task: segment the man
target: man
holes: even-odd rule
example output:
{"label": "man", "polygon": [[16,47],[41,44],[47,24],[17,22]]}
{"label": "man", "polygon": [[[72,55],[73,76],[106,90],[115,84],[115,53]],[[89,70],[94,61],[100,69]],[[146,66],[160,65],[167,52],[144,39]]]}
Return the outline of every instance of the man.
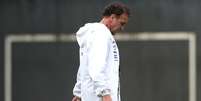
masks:
{"label": "man", "polygon": [[112,35],[121,30],[124,28],[125,24],[127,24],[129,15],[129,10],[124,4],[115,2],[109,5],[104,9],[102,20],[98,23],[89,23],[80,28],[76,34],[77,41],[80,47],[80,64],[79,69],[77,75],[77,81],[73,90],[74,97],[73,97],[72,101],[120,101],[119,80],[119,53],[117,45]]}

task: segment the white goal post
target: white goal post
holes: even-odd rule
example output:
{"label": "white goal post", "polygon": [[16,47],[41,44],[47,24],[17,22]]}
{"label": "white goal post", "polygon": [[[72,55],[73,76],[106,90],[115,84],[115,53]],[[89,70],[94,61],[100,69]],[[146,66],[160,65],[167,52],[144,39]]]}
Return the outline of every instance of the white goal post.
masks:
{"label": "white goal post", "polygon": [[[189,97],[188,101],[197,101],[197,90],[196,92],[197,87],[196,82],[197,84],[197,79],[196,74],[197,76],[196,69],[196,34],[193,32],[145,32],[141,33],[123,33],[115,35],[116,40],[119,41],[188,41],[188,60],[189,64],[188,69],[188,88],[189,94],[188,92]],[[57,41],[64,42],[74,42],[75,40],[75,36],[71,34],[70,35],[66,34],[58,34],[60,35],[41,33],[37,33],[39,34],[29,35],[31,34],[15,35],[9,35],[5,37],[5,54],[4,59],[5,57],[4,80],[4,101],[12,101],[12,47],[13,43],[24,42],[59,42]]]}

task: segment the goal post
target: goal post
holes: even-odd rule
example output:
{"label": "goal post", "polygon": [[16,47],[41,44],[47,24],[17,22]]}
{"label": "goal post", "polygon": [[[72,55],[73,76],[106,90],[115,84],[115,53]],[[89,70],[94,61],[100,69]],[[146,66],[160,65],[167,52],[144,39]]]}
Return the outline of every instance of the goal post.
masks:
{"label": "goal post", "polygon": [[[139,33],[123,33],[115,35],[115,39],[118,41],[188,41],[188,86],[188,94],[189,98],[188,101],[197,101],[196,96],[197,98],[197,90],[196,92],[197,87],[196,82],[197,84],[197,79],[196,74],[197,76],[196,67],[196,34],[193,32],[143,32]],[[9,35],[5,37],[5,54],[4,58],[5,58],[4,78],[4,101],[12,101],[12,47],[13,43],[24,42],[24,43],[29,42],[76,42],[75,35],[71,34],[65,34],[65,33],[57,35],[53,34],[37,34],[31,35],[27,33],[28,34],[18,35]]]}

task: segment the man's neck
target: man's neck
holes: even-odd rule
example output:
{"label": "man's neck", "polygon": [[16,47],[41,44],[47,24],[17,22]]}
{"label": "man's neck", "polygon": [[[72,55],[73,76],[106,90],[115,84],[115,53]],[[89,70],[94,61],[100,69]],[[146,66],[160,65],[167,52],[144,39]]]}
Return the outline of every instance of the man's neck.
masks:
{"label": "man's neck", "polygon": [[99,22],[105,25],[109,30],[110,28],[110,26],[108,22],[109,22],[107,18],[104,18]]}
{"label": "man's neck", "polygon": [[110,31],[112,35],[115,35],[115,33],[111,32],[109,22],[110,21],[106,18],[104,18],[99,22],[105,25]]}

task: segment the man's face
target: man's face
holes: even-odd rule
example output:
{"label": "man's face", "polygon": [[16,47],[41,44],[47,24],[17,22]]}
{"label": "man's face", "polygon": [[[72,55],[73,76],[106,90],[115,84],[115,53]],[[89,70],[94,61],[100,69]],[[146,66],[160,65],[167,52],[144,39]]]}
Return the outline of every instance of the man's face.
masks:
{"label": "man's face", "polygon": [[111,17],[111,20],[110,29],[113,34],[119,31],[123,30],[128,21],[128,15],[125,13],[119,16],[113,14],[109,17]]}

